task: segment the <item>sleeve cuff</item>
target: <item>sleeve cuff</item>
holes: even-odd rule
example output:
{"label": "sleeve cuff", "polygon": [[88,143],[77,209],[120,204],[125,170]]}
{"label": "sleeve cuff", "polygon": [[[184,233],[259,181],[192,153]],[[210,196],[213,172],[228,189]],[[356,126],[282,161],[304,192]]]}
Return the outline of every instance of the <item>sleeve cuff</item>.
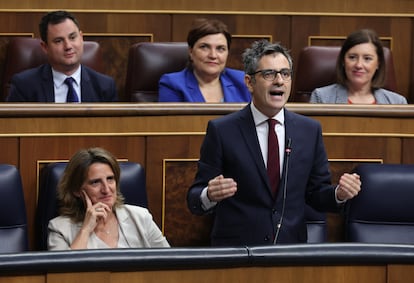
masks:
{"label": "sleeve cuff", "polygon": [[339,200],[337,197],[337,190],[339,187],[339,185],[337,185],[335,189],[335,199],[337,204],[342,204],[346,202],[348,200]]}
{"label": "sleeve cuff", "polygon": [[202,205],[203,210],[207,211],[213,208],[217,203],[218,202],[214,202],[210,201],[210,200],[207,195],[207,188],[209,187],[205,187],[202,192],[200,196],[200,198]]}

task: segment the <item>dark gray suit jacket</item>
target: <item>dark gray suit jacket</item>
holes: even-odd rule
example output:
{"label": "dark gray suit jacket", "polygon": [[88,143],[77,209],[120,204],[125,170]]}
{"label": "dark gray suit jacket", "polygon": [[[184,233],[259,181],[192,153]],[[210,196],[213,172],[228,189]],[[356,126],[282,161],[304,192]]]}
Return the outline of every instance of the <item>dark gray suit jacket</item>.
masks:
{"label": "dark gray suit jacket", "polygon": [[[38,67],[26,70],[13,76],[11,80],[11,86],[9,95],[6,100],[10,102],[55,102],[53,79],[52,70],[50,64],[45,64]],[[81,67],[81,98],[82,102],[112,102],[118,100],[115,83],[112,78],[103,74],[97,72],[83,65]]]}
{"label": "dark gray suit jacket", "polygon": [[[310,99],[310,103],[319,103],[342,104],[348,104],[348,92],[346,88],[339,84],[333,84],[331,85],[315,89],[312,93]],[[394,92],[382,88],[375,90],[374,94],[377,104],[407,104],[407,101],[405,97]]]}

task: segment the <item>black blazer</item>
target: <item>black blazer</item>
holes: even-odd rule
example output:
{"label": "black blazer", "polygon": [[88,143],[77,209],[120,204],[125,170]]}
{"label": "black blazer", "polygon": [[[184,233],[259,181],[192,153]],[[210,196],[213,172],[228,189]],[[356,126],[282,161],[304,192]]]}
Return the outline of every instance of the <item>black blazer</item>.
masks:
{"label": "black blazer", "polygon": [[[249,105],[244,109],[209,122],[206,135],[201,148],[198,170],[193,184],[188,191],[187,198],[188,206],[192,213],[201,215],[210,212],[202,210],[200,196],[202,191],[207,185],[209,180],[222,173],[226,177],[231,177],[237,182],[238,190],[234,196],[218,203],[213,210],[215,215],[211,238],[212,245],[261,245],[272,244],[283,205],[283,190],[285,178],[281,177],[281,183],[276,200],[272,198],[271,191],[257,136],[252,114]],[[305,219],[305,203],[319,210],[328,211],[336,211],[337,207],[326,153],[323,142],[320,123],[307,117],[285,110],[285,126],[286,140],[291,139],[292,150],[289,161],[284,216],[277,243],[301,243],[307,241],[307,229]],[[282,177],[288,169],[284,167]]]}
{"label": "black blazer", "polygon": [[[14,75],[11,80],[10,93],[6,100],[10,102],[55,102],[53,79],[52,70],[50,64],[44,64],[38,67],[26,70]],[[97,72],[83,65],[81,67],[81,102],[110,102],[118,100],[115,83],[112,78],[103,74]]]}

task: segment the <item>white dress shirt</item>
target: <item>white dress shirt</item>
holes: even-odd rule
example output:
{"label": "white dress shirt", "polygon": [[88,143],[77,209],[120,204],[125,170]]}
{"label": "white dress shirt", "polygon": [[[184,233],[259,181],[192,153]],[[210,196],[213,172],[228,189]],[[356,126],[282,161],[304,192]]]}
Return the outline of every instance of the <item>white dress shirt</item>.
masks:
{"label": "white dress shirt", "polygon": [[[285,120],[283,108],[276,115],[272,117],[267,117],[256,108],[252,102],[250,105],[252,113],[256,128],[256,132],[259,142],[263,160],[266,168],[267,166],[268,138],[269,127],[268,126],[267,119],[272,118],[278,121],[275,127],[276,132],[278,140],[279,148],[280,174],[282,174],[284,158],[285,138]],[[210,201],[207,195],[207,187],[203,189],[200,197],[204,210],[208,210],[215,206],[218,203]]]}
{"label": "white dress shirt", "polygon": [[[68,86],[67,86],[64,81],[68,76],[67,75],[57,71],[52,68],[52,72],[54,84],[55,102],[58,103],[65,103],[67,98]],[[70,77],[74,78],[75,83],[73,85],[74,88],[78,97],[78,101],[81,101],[81,90],[80,86],[81,78],[81,68],[79,65],[79,67]]]}

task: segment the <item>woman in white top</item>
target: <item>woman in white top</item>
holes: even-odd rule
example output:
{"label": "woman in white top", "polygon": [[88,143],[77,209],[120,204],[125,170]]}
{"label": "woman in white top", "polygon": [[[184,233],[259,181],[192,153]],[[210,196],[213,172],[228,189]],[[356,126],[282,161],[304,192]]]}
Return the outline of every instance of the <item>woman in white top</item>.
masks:
{"label": "woman in white top", "polygon": [[48,231],[48,250],[82,249],[125,248],[136,248],[169,247],[169,244],[152,218],[151,214],[146,208],[124,204],[119,186],[120,174],[120,167],[114,156],[103,148],[91,148],[78,151],[70,160],[58,185],[58,198],[60,202],[60,215],[49,222]]}

